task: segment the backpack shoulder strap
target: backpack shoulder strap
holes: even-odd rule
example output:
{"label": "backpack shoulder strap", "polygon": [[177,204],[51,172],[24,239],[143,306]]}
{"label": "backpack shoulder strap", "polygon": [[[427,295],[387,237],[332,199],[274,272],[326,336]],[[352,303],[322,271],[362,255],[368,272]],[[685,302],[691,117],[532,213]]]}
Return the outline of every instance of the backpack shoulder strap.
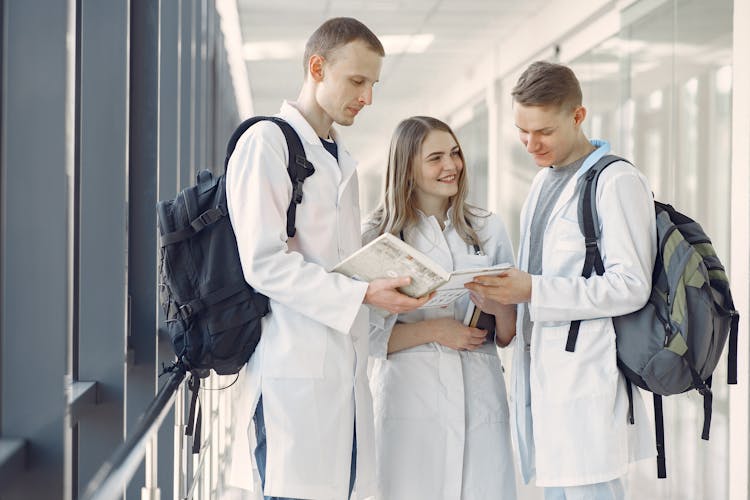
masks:
{"label": "backpack shoulder strap", "polygon": [[254,124],[264,120],[271,121],[279,126],[286,140],[288,151],[288,162],[287,169],[293,188],[292,198],[287,211],[287,224],[286,229],[288,237],[293,237],[296,233],[295,223],[296,219],[296,206],[302,202],[303,191],[302,189],[305,179],[315,172],[314,166],[307,160],[302,142],[294,128],[281,118],[273,116],[256,116],[247,119],[240,124],[234,132],[228,142],[224,165],[225,173],[228,167],[229,160],[241,136]]}
{"label": "backpack shoulder strap", "polygon": [[[596,205],[596,190],[598,179],[602,171],[611,164],[620,161],[628,161],[615,155],[605,155],[589,168],[579,180],[579,189],[581,193],[579,197],[578,212],[579,227],[585,239],[586,253],[582,273],[582,277],[589,278],[594,269],[599,276],[604,273],[604,268],[597,242],[600,235],[597,222],[598,216]],[[568,352],[574,352],[580,325],[580,320],[576,320],[571,323],[565,349]]]}

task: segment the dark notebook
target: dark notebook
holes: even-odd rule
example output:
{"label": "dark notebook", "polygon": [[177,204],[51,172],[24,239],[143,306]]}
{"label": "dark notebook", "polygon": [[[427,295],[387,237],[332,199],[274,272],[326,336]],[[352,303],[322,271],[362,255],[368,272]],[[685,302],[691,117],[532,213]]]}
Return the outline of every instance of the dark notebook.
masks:
{"label": "dark notebook", "polygon": [[464,325],[485,330],[488,332],[485,342],[494,342],[495,334],[495,316],[484,312],[477,308],[474,303],[470,301],[464,320]]}

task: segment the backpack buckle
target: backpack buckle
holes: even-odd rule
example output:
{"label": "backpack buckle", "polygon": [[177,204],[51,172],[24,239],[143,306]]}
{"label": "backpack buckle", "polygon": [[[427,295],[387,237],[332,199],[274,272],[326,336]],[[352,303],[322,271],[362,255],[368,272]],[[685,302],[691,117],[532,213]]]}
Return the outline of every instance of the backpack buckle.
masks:
{"label": "backpack buckle", "polygon": [[182,305],[178,307],[178,312],[181,318],[185,321],[189,319],[193,312],[191,305],[188,303]]}
{"label": "backpack buckle", "polygon": [[585,244],[586,248],[590,248],[595,247],[597,246],[597,242],[596,238],[585,238]]}
{"label": "backpack buckle", "polygon": [[297,180],[295,185],[293,189],[292,198],[293,203],[298,204],[302,203],[303,193],[303,180]]}
{"label": "backpack buckle", "polygon": [[193,228],[197,232],[204,228],[204,227],[209,226],[215,222],[219,221],[225,215],[226,215],[224,210],[222,210],[223,206],[218,208],[214,208],[207,210],[201,214],[192,222],[190,224]]}
{"label": "backpack buckle", "polygon": [[297,155],[295,158],[295,164],[303,169],[304,177],[307,177],[313,174],[315,170],[314,167],[310,161],[306,159],[305,155]]}
{"label": "backpack buckle", "polygon": [[702,396],[706,396],[712,394],[712,393],[711,389],[705,384],[701,384],[703,385],[696,387],[697,392]]}

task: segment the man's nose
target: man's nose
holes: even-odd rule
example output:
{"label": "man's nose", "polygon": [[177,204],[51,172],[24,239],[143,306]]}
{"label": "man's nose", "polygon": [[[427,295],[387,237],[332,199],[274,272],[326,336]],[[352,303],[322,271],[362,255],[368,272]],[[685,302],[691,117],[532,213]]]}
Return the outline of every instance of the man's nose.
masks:
{"label": "man's nose", "polygon": [[360,96],[359,98],[359,102],[363,105],[371,105],[372,103],[373,92],[372,91],[372,87],[367,87],[364,91]]}
{"label": "man's nose", "polygon": [[526,146],[527,152],[532,153],[537,150],[539,145],[539,141],[537,140],[533,134],[528,134],[527,139]]}

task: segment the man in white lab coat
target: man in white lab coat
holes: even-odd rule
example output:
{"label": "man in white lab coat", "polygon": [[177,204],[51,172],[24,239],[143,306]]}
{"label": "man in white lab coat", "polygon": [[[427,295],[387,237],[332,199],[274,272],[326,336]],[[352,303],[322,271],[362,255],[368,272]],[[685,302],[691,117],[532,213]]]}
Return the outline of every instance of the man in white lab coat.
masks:
{"label": "man in white lab coat", "polygon": [[[521,141],[540,169],[534,180],[521,214],[521,235],[518,267],[498,277],[479,278],[472,288],[479,294],[503,303],[519,303],[511,389],[511,429],[523,478],[545,488],[545,499],[571,499],[622,500],[626,494],[622,477],[631,461],[655,455],[651,426],[638,390],[633,390],[634,424],[628,423],[628,400],[625,382],[616,365],[615,334],[611,318],[640,309],[649,298],[656,243],[654,210],[651,191],[645,178],[634,166],[619,160],[601,173],[596,192],[601,237],[599,243],[605,271],[602,276],[581,277],[586,248],[578,223],[578,178],[610,150],[605,141],[588,141],[581,128],[586,115],[579,82],[569,67],[538,61],[524,71],[513,90],[515,122]],[[574,353],[565,350],[570,325],[573,320],[582,320]]]}
{"label": "man in white lab coat", "polygon": [[[368,353],[368,311],[364,303],[394,312],[403,312],[421,306],[426,299],[411,299],[395,289],[408,283],[408,278],[359,282],[328,270],[360,247],[360,217],[356,166],[331,124],[351,125],[361,108],[372,103],[372,89],[379,77],[384,49],[375,35],[360,22],[350,18],[334,18],[323,23],[308,40],[304,58],[305,79],[297,102],[284,102],[278,115],[294,127],[316,172],[305,181],[303,201],[297,208],[295,237],[286,238],[286,213],[293,191],[287,171],[287,146],[282,132],[274,123],[263,121],[251,127],[240,139],[228,165],[227,192],[229,212],[236,235],[244,274],[247,282],[270,299],[271,312],[263,320],[261,341],[241,377],[241,389],[234,405],[235,435],[230,482],[252,490],[257,487],[249,460],[252,450],[266,498],[346,499],[350,497],[355,480],[359,499],[373,494],[374,478],[373,416],[366,372]],[[255,423],[255,433],[248,433],[251,415]]]}

